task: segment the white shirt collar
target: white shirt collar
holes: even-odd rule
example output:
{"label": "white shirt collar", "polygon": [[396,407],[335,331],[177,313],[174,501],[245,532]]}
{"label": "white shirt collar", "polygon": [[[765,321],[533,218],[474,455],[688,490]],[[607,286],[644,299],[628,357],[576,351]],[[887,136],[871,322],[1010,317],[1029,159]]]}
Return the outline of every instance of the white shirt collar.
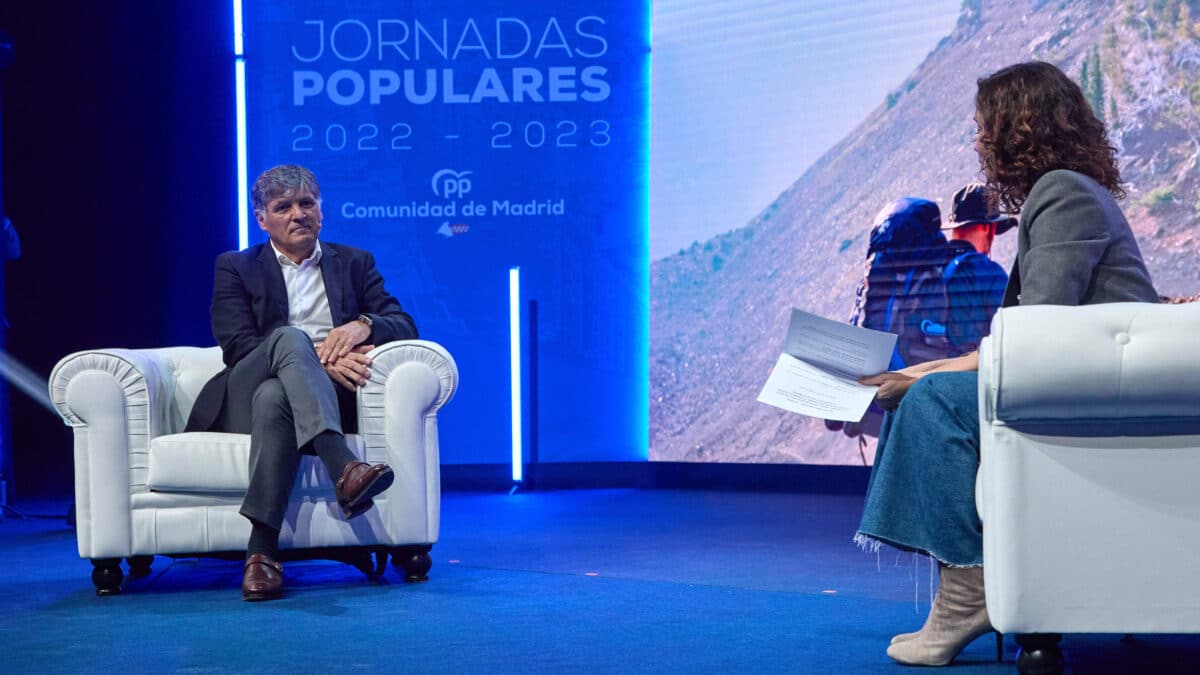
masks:
{"label": "white shirt collar", "polygon": [[281,266],[290,267],[299,267],[318,264],[322,256],[322,250],[319,241],[316,242],[313,253],[299,264],[296,263],[287,256],[279,251],[272,240],[268,240],[270,245],[274,252],[277,261]]}

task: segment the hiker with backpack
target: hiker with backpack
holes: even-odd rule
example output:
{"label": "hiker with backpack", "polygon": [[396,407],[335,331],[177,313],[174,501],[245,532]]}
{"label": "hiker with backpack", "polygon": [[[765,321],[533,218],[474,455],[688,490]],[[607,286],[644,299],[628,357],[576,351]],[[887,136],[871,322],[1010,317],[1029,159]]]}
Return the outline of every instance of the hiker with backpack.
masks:
{"label": "hiker with backpack", "polygon": [[[989,329],[991,318],[1002,302],[1007,276],[1002,267],[988,257],[994,236],[1013,227],[1016,219],[1003,217],[988,208],[984,185],[972,182],[954,194],[952,219],[943,226],[938,206],[930,200],[904,196],[881,210],[871,231],[867,255],[868,265],[856,294],[856,304],[851,324],[897,334],[898,338],[889,369],[894,370],[973,352]],[[827,427],[852,437],[877,436],[884,411],[875,404],[858,423],[825,422]],[[942,232],[950,232],[949,242]]]}
{"label": "hiker with backpack", "polygon": [[[949,233],[949,260],[944,267],[943,278],[948,306],[944,334],[952,347],[945,356],[956,356],[977,350],[982,338],[988,334],[992,317],[1002,304],[1008,276],[1002,267],[990,258],[991,246],[996,236],[1011,229],[1018,222],[1015,218],[1000,214],[989,206],[985,185],[981,183],[970,183],[959,189],[953,197],[951,219],[941,228]],[[936,332],[937,328],[926,325],[925,332]]]}
{"label": "hiker with backpack", "polygon": [[[941,215],[937,203],[919,197],[901,197],[884,207],[878,214],[870,231],[865,270],[856,290],[855,308],[848,322],[855,325],[898,334],[912,312],[911,295],[928,288],[931,279],[940,277],[946,257],[948,242],[941,229]],[[884,410],[873,403],[859,422],[824,421],[827,428],[859,440],[863,463],[867,464],[865,453],[865,436],[877,437]],[[889,368],[893,370],[941,357],[915,354],[916,344],[910,340],[898,340]]]}
{"label": "hiker with backpack", "polygon": [[850,320],[852,324],[900,335],[890,364],[893,370],[947,355],[944,348],[926,349],[914,329],[904,330],[910,323],[919,327],[918,315],[944,320],[941,311],[946,303],[932,287],[939,285],[949,245],[941,230],[941,215],[936,202],[916,197],[902,197],[883,209],[877,217],[870,234],[867,255],[868,264],[857,290],[855,310]]}

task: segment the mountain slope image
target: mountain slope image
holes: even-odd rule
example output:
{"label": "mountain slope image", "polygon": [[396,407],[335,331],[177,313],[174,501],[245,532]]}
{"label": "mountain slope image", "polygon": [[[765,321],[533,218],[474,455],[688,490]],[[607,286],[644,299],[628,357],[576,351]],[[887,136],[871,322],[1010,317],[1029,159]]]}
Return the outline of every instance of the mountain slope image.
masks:
{"label": "mountain slope image", "polygon": [[[712,462],[799,462],[823,464],[869,464],[875,449],[824,428],[821,420],[799,416],[756,402],[756,397],[780,351],[792,307],[840,320],[849,317],[865,262],[867,235],[876,211],[895,198],[910,195],[936,200],[947,215],[950,197],[961,185],[980,178],[974,143],[973,100],[977,79],[1011,63],[1036,59],[1054,63],[1077,80],[1109,128],[1129,195],[1123,203],[1156,284],[1163,295],[1193,296],[1200,292],[1200,40],[1200,2],[1189,0],[1098,2],[1071,0],[1060,2],[967,0],[953,32],[844,139],[835,145],[749,223],[732,223],[728,232],[651,263],[650,444],[652,460]],[[1015,234],[999,237],[992,257],[1009,269],[1015,253]]]}

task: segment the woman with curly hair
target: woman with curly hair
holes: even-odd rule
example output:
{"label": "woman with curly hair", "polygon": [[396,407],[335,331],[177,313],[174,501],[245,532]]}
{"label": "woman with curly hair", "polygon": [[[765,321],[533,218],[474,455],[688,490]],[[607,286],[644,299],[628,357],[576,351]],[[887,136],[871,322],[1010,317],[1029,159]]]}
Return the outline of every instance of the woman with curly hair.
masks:
{"label": "woman with curly hair", "polygon": [[[1115,199],[1124,198],[1113,146],[1109,145],[1103,124],[1093,114],[1079,87],[1053,64],[1030,62],[1010,66],[978,81],[975,121],[979,129],[975,145],[991,199],[1011,212],[1020,211],[1017,258],[1006,289],[1004,306],[1040,304],[1074,305],[1137,301],[1159,302],[1132,232]],[[904,550],[924,552],[938,560],[940,585],[922,630],[894,637],[886,653],[903,664],[934,666],[947,664],[972,640],[992,630],[986,610],[983,582],[982,525],[975,507],[975,480],[979,465],[978,352],[865,378],[862,382],[878,386],[877,401],[887,409],[856,542],[872,551],[883,542]]]}

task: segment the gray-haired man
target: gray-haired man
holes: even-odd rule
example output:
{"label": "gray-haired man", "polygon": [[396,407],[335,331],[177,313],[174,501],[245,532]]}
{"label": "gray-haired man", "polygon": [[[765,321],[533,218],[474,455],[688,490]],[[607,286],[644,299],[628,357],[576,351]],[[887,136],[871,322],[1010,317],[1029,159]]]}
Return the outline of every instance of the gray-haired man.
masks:
{"label": "gray-haired man", "polygon": [[251,434],[250,481],[241,511],[252,523],[242,586],[244,600],[270,600],[282,594],[282,567],[277,563],[279,534],[302,452],[316,453],[335,482],[337,501],[349,519],[372,507],[372,498],[389,487],[394,479],[390,467],[359,462],[345,444],[343,423],[353,424],[354,391],[368,380],[370,362],[365,353],[375,344],[418,337],[414,321],[388,292],[369,252],[317,239],[322,225],[319,184],[307,168],[285,164],[264,172],[255,182],[250,196],[259,226],[270,235],[267,243],[221,254],[216,261],[212,315],[213,332],[222,349],[226,368],[203,387],[189,418],[188,431],[211,430]]}

